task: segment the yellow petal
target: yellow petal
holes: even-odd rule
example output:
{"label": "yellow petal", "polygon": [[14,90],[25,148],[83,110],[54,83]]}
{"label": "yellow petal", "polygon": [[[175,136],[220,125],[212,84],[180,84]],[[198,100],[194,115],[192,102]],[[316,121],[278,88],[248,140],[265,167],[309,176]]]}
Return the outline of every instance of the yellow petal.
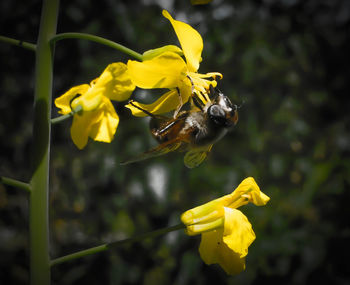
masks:
{"label": "yellow petal", "polygon": [[135,88],[135,86],[132,82],[128,72],[127,67],[124,63],[119,62],[117,63],[113,63],[107,66],[100,76],[91,82],[89,88],[86,89],[85,93],[78,97],[72,101],[71,105],[73,109],[80,105],[84,111],[92,111],[99,107],[103,97],[111,98],[112,100],[123,101],[129,98],[132,92]]}
{"label": "yellow petal", "polygon": [[79,94],[81,95],[85,93],[89,88],[90,87],[87,83],[82,85],[76,86],[70,89],[65,93],[59,97],[55,99],[55,104],[57,108],[62,109],[58,112],[61,114],[67,114],[71,112],[72,111],[71,106],[71,102],[74,97]]}
{"label": "yellow petal", "polygon": [[127,68],[126,64],[119,62],[113,63],[107,66],[107,67],[101,76],[105,74],[105,73],[110,74],[111,78],[105,84],[105,89],[103,95],[112,100],[120,101],[124,101],[128,99],[131,95],[135,88],[135,86],[132,81]]}
{"label": "yellow petal", "polygon": [[78,97],[72,101],[71,105],[74,110],[78,107],[76,106],[81,106],[83,111],[92,111],[98,108],[101,102],[102,98],[102,93],[101,88],[99,89],[96,87],[90,87],[87,92],[83,95]]}
{"label": "yellow petal", "polygon": [[86,146],[91,129],[93,124],[94,124],[98,121],[99,121],[102,116],[103,115],[101,111],[97,109],[98,110],[92,111],[85,111],[80,114],[76,114],[74,115],[72,124],[70,132],[71,132],[71,136],[74,143],[79,149],[83,149]]}
{"label": "yellow petal", "polygon": [[169,13],[165,10],[163,10],[162,15],[170,21],[173,27],[181,45],[183,52],[187,62],[188,70],[192,72],[196,72],[198,70],[201,59],[201,55],[203,48],[203,41],[201,35],[194,29],[189,25],[183,22],[179,21],[173,19]]}
{"label": "yellow petal", "polygon": [[174,45],[167,45],[160,48],[152,49],[147,51],[143,53],[142,58],[143,61],[152,59],[153,58],[165,52],[170,51],[168,52],[173,52],[181,56],[183,55],[183,51],[178,47]]}
{"label": "yellow petal", "polygon": [[[197,223],[199,224],[188,225],[186,228],[186,234],[192,236],[215,230],[222,228],[223,228],[224,224],[224,217],[220,217],[215,219],[215,216],[218,215],[219,217],[220,213],[218,212],[213,212],[212,215],[208,215],[207,217],[203,217],[203,222]],[[209,220],[206,223],[205,220]]]}
{"label": "yellow petal", "polygon": [[174,88],[180,85],[182,81],[186,78],[186,65],[182,58],[178,54],[171,52],[165,52],[165,53],[146,61],[141,62],[129,60],[127,64],[130,75],[134,84],[139,87],[144,89],[157,88]]}
{"label": "yellow petal", "polygon": [[251,202],[258,206],[262,206],[267,204],[267,202],[271,199],[268,196],[261,191],[259,192],[251,192],[250,198],[250,202]]}
{"label": "yellow petal", "polygon": [[[178,90],[173,90],[169,91],[163,95],[161,97],[151,104],[144,104],[134,101],[132,103],[137,106],[155,115],[167,113],[171,111],[176,109],[179,105],[180,104],[179,95],[177,91]],[[131,110],[133,115],[138,117],[142,117],[147,116],[147,114],[129,103],[129,104],[125,106]],[[189,98],[188,94],[186,94],[181,98],[183,103],[187,102]]]}
{"label": "yellow petal", "polygon": [[[245,198],[246,203],[241,204],[246,204],[248,201],[253,203],[258,206],[261,206],[266,204],[270,199],[270,198],[261,191],[259,187],[255,181],[253,177],[249,177],[245,179],[240,183],[240,184],[232,193],[232,201],[235,201],[241,198]],[[230,205],[231,208],[236,208],[240,206],[242,205],[239,205]]]}
{"label": "yellow petal", "polygon": [[220,198],[211,201],[204,204],[188,210],[181,215],[181,221],[186,225],[191,225],[200,222],[207,222],[211,220],[207,218],[212,216],[216,219],[224,216],[224,212],[223,209],[224,205],[230,203],[225,201],[231,197],[227,195]]}
{"label": "yellow petal", "polygon": [[119,122],[119,118],[114,109],[114,108],[109,99],[103,97],[103,101],[99,108],[95,110],[91,111],[84,111],[80,114],[75,114],[73,118],[73,122],[71,128],[71,136],[74,143],[80,150],[85,147],[89,137],[97,141],[107,142],[111,142],[112,140]]}
{"label": "yellow petal", "polygon": [[216,79],[218,76],[220,80],[221,78],[222,80],[223,76],[221,73],[217,72],[211,72],[204,74],[202,74],[194,72],[188,72],[188,74],[192,79],[196,77],[199,78],[211,78]]}
{"label": "yellow petal", "polygon": [[222,236],[223,230],[214,230],[216,231],[206,232],[208,233],[203,233],[201,237],[201,241],[199,249],[200,255],[202,259],[207,265],[214,264],[219,262],[219,253],[220,249],[223,245],[225,246],[222,241]]}
{"label": "yellow petal", "polygon": [[244,190],[249,200],[249,202],[251,202],[257,206],[261,206],[266,205],[266,203],[271,199],[261,191],[259,187],[256,183],[254,179],[255,178],[249,177],[242,181],[241,186],[243,192]]}
{"label": "yellow petal", "polygon": [[94,124],[92,126],[89,136],[96,141],[104,142],[109,143],[113,140],[114,136],[115,133],[119,123],[119,118],[112,104],[108,99],[104,99],[104,101],[101,110],[103,114],[98,121]]}
{"label": "yellow petal", "polygon": [[227,274],[231,275],[235,275],[239,273],[245,269],[245,258],[241,258],[238,253],[235,252],[226,245],[223,241],[223,229],[205,233],[202,234],[201,241],[199,249],[200,255],[203,261],[208,265],[217,263],[224,269]]}
{"label": "yellow petal", "polygon": [[240,211],[236,209],[226,208],[225,206],[225,220],[223,236],[223,240],[226,245],[232,250],[238,254],[240,258],[245,257],[248,253],[248,248],[253,241],[254,241],[256,237],[251,225],[246,216]]}
{"label": "yellow petal", "polygon": [[216,199],[204,204],[191,209],[183,213],[181,217],[182,222],[186,225],[189,225],[203,221],[203,218],[208,216],[213,212],[222,212],[220,208],[227,207],[234,209],[246,204],[251,200],[255,204],[259,206],[267,202],[269,198],[265,194],[260,191],[260,189],[253,178],[250,177],[243,180],[240,184],[232,193]]}
{"label": "yellow petal", "polygon": [[232,194],[229,194],[222,197],[213,200],[201,205],[188,210],[181,215],[181,221],[186,225],[191,225],[200,222],[207,222],[211,220],[207,217],[211,217],[213,214],[215,219],[225,216],[224,207],[226,207],[232,203]]}

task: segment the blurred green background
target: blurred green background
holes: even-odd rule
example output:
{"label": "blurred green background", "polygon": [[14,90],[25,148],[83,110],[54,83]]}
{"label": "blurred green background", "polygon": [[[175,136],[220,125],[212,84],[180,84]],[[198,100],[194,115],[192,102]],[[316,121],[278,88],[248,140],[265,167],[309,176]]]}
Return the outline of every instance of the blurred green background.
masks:
{"label": "blurred green background", "polygon": [[[120,102],[115,105],[121,120],[115,139],[111,144],[91,142],[80,152],[73,144],[69,136],[70,120],[53,126],[50,186],[50,233],[52,258],[93,246],[179,223],[179,215],[187,209],[231,192],[246,176],[254,176],[261,189],[272,198],[266,207],[245,206],[241,208],[252,223],[257,239],[249,249],[246,271],[235,277],[228,277],[218,265],[207,266],[202,262],[197,251],[200,238],[187,236],[181,231],[53,267],[52,284],[208,284],[214,282],[220,284],[350,284],[349,256],[350,232],[349,218],[350,150],[349,82],[350,76],[350,2],[345,0],[236,0],[215,0],[206,6],[191,6],[190,1],[158,0],[128,1],[106,0],[95,1],[63,0],[60,6],[58,32],[85,32],[108,38],[140,52],[167,44],[179,44],[170,24],[160,13],[165,7],[176,19],[186,21],[199,31],[204,41],[203,59],[199,72],[220,71],[224,76],[218,87],[237,104],[242,104],[239,121],[235,129],[214,146],[208,160],[196,169],[190,170],[183,165],[183,153],[176,153],[132,165],[120,166],[118,162],[156,145],[149,132],[147,119],[133,118]],[[0,43],[0,174],[26,181],[30,180],[30,167],[34,66],[34,54],[30,51]],[[0,185],[0,284],[28,284],[28,200],[25,192]],[[54,73],[54,99],[72,86],[89,82],[100,74],[109,63],[129,60],[126,56],[115,50],[88,41],[71,39],[59,42],[56,47]],[[0,34],[31,42],[36,41],[40,16],[41,1],[0,1]],[[151,101],[164,91],[138,92],[134,95],[145,102]],[[53,117],[57,116],[57,109],[53,106]]]}

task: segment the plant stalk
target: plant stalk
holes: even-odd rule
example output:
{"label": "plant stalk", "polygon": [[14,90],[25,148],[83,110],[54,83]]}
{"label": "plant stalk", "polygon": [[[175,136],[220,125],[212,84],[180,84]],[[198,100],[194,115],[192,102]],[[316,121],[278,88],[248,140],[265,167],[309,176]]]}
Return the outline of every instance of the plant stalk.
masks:
{"label": "plant stalk", "polygon": [[55,35],[57,23],[59,0],[43,0],[39,32],[37,43],[35,71],[34,111],[33,134],[33,151],[32,168],[33,174],[30,182],[31,188],[29,217],[30,223],[30,281],[32,285],[45,285],[50,284],[50,268],[49,245],[49,207],[48,203],[49,189],[49,164],[51,123],[50,125],[51,111],[52,83],[53,71],[53,59],[54,49],[49,40]]}

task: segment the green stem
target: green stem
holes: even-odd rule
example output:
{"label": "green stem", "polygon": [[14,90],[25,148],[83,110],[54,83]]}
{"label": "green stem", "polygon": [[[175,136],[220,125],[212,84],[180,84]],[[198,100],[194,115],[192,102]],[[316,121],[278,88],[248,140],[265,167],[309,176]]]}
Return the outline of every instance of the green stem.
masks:
{"label": "green stem", "polygon": [[79,258],[111,249],[123,244],[136,242],[141,241],[147,238],[153,238],[167,233],[185,228],[184,224],[179,224],[177,225],[157,230],[147,233],[142,234],[137,236],[109,243],[94,247],[64,256],[58,258],[51,261],[51,267],[61,263]]}
{"label": "green stem", "polygon": [[27,192],[31,192],[31,188],[30,184],[26,183],[10,178],[2,176],[0,178],[0,182],[6,185],[15,187],[16,188],[23,189],[21,190],[26,190]]}
{"label": "green stem", "polygon": [[110,47],[118,50],[138,60],[142,61],[142,55],[122,45],[107,39],[97,36],[89,34],[83,33],[62,33],[56,35],[52,37],[51,42],[55,43],[60,40],[65,39],[73,38],[76,39],[84,39],[96,42]]}
{"label": "green stem", "polygon": [[24,41],[15,39],[0,35],[0,41],[3,42],[11,44],[17,46],[22,47],[26,49],[31,50],[35,52],[36,50],[36,45],[31,43],[25,42]]}
{"label": "green stem", "polygon": [[86,256],[104,251],[108,249],[108,244],[104,244],[99,246],[94,247],[84,250],[79,251],[68,255],[57,258],[51,261],[51,266],[54,266],[58,264],[64,263],[64,262],[80,258]]}
{"label": "green stem", "polygon": [[30,281],[32,285],[46,285],[50,284],[49,234],[48,202],[49,191],[49,165],[50,143],[51,123],[50,125],[51,111],[52,83],[53,71],[53,59],[54,49],[49,40],[55,35],[57,23],[59,0],[43,0],[43,4],[41,12],[41,16],[39,34],[37,42],[37,48],[35,68],[34,112],[33,133],[33,174],[30,183],[32,189],[30,199],[29,221],[30,225]]}
{"label": "green stem", "polygon": [[56,124],[66,120],[67,119],[71,117],[76,113],[72,111],[73,112],[67,113],[69,114],[64,115],[51,119],[51,124]]}
{"label": "green stem", "polygon": [[76,113],[80,112],[82,110],[82,106],[80,105],[78,105],[74,110],[69,113],[62,116],[61,116],[51,119],[51,124],[56,124],[61,122],[71,117]]}

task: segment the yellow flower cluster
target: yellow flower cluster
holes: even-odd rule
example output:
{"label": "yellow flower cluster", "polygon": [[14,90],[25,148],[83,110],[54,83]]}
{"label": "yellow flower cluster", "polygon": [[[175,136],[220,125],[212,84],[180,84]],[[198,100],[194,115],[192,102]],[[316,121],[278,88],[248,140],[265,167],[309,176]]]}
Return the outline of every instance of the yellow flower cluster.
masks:
{"label": "yellow flower cluster", "polygon": [[201,257],[207,265],[217,263],[224,269],[226,273],[232,275],[237,274],[245,269],[245,257],[248,253],[248,248],[255,239],[255,234],[246,216],[240,211],[236,209],[250,202],[258,206],[266,205],[270,198],[260,191],[260,189],[253,178],[250,177],[243,180],[237,188],[232,193],[187,211],[182,214],[181,219],[186,226],[186,231],[188,235],[194,235],[201,234],[201,241],[199,249]]}
{"label": "yellow flower cluster", "polygon": [[127,67],[124,63],[119,62],[110,64],[97,79],[93,80],[90,84],[83,84],[72,88],[55,100],[55,105],[62,110],[58,112],[64,115],[77,110],[79,106],[80,111],[74,114],[73,121],[71,128],[71,136],[75,145],[80,149],[85,147],[89,137],[97,141],[110,143],[113,138],[119,123],[119,118],[110,100],[122,101],[127,100],[135,88],[135,86],[132,82],[128,72]]}
{"label": "yellow flower cluster", "polygon": [[[96,141],[111,142],[113,138],[119,123],[119,118],[111,101],[123,101],[128,99],[136,87],[147,89],[166,88],[170,90],[161,96],[153,104],[143,104],[135,101],[131,104],[126,105],[135,116],[146,116],[148,112],[155,114],[160,114],[175,110],[178,111],[191,97],[193,93],[206,96],[211,85],[215,87],[217,83],[215,78],[223,76],[216,72],[203,74],[197,73],[201,59],[203,41],[199,33],[187,24],[173,19],[169,13],[164,10],[162,15],[169,20],[179,40],[181,48],[171,45],[147,51],[142,55],[142,62],[130,60],[126,64],[119,62],[108,65],[101,75],[90,83],[73,87],[54,101],[62,115],[74,112],[73,122],[71,128],[71,136],[73,141],[80,150],[86,146],[89,137]],[[201,234],[201,241],[199,249],[201,257],[206,264],[218,263],[228,274],[237,274],[245,269],[245,257],[248,252],[248,248],[255,238],[255,234],[247,218],[238,208],[250,202],[258,206],[264,205],[271,199],[261,191],[253,178],[249,177],[243,180],[239,186],[230,194],[189,210],[182,214],[181,219],[186,226],[187,235],[194,235]],[[192,1],[196,2],[209,2],[207,1]],[[143,113],[140,109],[147,110]]]}
{"label": "yellow flower cluster", "polygon": [[[129,60],[127,65],[133,81],[137,87],[146,89],[163,88],[171,89],[152,104],[143,104],[135,102],[126,106],[130,109],[135,116],[147,116],[138,107],[151,113],[156,114],[160,114],[179,109],[182,105],[188,101],[193,93],[197,93],[207,94],[210,86],[216,87],[217,83],[215,79],[217,77],[223,78],[221,74],[217,72],[202,74],[197,73],[201,60],[201,56],[203,48],[203,40],[199,33],[189,25],[180,21],[174,20],[166,10],[163,10],[163,16],[169,20],[179,40],[182,49],[175,46],[165,46],[154,50],[148,51],[143,54],[143,62]],[[182,58],[182,54],[185,57],[186,61]]]}
{"label": "yellow flower cluster", "polygon": [[217,83],[215,79],[218,75],[221,79],[221,74],[216,72],[204,74],[197,73],[201,59],[201,55],[203,47],[203,41],[199,33],[188,24],[173,19],[167,11],[163,10],[163,16],[169,20],[177,35],[182,48],[172,45],[165,46],[145,52],[142,57],[142,62],[129,60],[127,65],[119,62],[110,64],[99,77],[90,83],[73,87],[64,94],[55,100],[56,106],[61,109],[59,113],[64,115],[79,110],[74,116],[71,131],[71,136],[73,141],[80,150],[85,147],[89,137],[96,141],[111,142],[118,126],[119,119],[110,100],[123,101],[129,98],[136,86],[140,88],[149,89],[166,88],[171,89],[152,104],[142,104],[138,102],[126,105],[135,116],[146,116],[145,112],[140,111],[136,106],[154,114],[160,114],[180,109],[182,105],[187,102],[193,93],[202,93],[207,94],[210,85],[215,87]]}

